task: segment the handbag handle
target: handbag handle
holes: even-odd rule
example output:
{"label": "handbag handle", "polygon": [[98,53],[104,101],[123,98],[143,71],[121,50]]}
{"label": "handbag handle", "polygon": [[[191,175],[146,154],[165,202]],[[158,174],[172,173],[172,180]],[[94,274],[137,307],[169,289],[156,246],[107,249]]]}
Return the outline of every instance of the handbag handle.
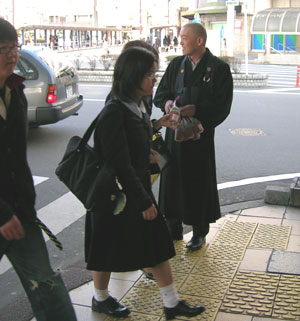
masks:
{"label": "handbag handle", "polygon": [[97,122],[102,112],[100,112],[90,125],[84,134],[82,138],[78,147],[78,149],[80,149],[87,143],[91,136],[95,128]]}

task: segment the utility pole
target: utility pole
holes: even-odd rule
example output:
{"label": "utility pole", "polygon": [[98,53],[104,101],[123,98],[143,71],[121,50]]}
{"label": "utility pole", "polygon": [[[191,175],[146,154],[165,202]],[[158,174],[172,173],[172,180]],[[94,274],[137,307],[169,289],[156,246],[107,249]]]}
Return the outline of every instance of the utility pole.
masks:
{"label": "utility pole", "polygon": [[140,34],[140,39],[142,36],[142,0],[140,0],[139,3],[139,7],[140,11],[139,9],[140,13],[140,28],[139,26]]}
{"label": "utility pole", "polygon": [[14,0],[12,0],[12,25],[15,25],[15,9]]}
{"label": "utility pole", "polygon": [[94,26],[97,27],[98,25],[98,17],[97,4],[97,0],[94,0]]}

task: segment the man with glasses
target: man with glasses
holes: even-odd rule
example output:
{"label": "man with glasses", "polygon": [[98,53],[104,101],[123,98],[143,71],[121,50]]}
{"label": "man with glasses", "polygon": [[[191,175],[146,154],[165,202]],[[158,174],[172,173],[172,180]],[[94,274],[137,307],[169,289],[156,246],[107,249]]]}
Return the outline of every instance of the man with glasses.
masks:
{"label": "man with glasses", "polygon": [[68,294],[60,275],[52,270],[45,242],[40,229],[36,222],[36,212],[34,207],[35,199],[35,191],[32,176],[26,157],[27,115],[27,102],[23,91],[24,87],[23,83],[25,79],[13,73],[19,57],[18,52],[20,48],[17,43],[17,34],[15,28],[8,22],[0,17],[0,260],[5,254],[11,262],[22,283],[30,302],[37,321],[53,320],[58,321],[75,321],[76,317]]}

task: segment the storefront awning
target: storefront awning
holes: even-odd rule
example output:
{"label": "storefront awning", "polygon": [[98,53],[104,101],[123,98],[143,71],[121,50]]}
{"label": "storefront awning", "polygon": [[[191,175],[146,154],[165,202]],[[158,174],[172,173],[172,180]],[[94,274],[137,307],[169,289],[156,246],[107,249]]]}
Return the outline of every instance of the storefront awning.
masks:
{"label": "storefront awning", "polygon": [[267,9],[257,12],[254,16],[252,20],[251,33],[254,34],[263,34],[267,33],[278,34],[296,34],[300,35],[300,8],[277,8],[275,9]]}

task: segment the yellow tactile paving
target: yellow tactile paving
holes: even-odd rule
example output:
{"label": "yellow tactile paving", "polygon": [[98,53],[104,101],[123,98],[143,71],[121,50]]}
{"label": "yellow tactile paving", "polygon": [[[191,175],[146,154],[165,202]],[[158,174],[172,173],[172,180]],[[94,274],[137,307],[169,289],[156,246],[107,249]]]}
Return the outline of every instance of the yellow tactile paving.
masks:
{"label": "yellow tactile paving", "polygon": [[289,238],[291,231],[291,226],[282,226],[267,224],[259,224],[248,247],[263,248],[268,248],[281,250],[285,250],[287,247]]}
{"label": "yellow tactile paving", "polygon": [[170,262],[173,272],[188,273],[190,273],[193,268],[198,260],[199,258],[197,257],[185,255],[176,255],[175,257],[170,260]]}
{"label": "yellow tactile paving", "polygon": [[220,310],[224,312],[246,314],[258,316],[271,316],[276,292],[279,282],[280,276],[276,274],[264,273],[259,272],[239,271],[233,280],[223,300],[222,305]]}
{"label": "yellow tactile paving", "polygon": [[221,231],[229,233],[235,233],[233,234],[239,233],[244,234],[248,234],[252,235],[254,232],[257,226],[257,223],[243,222],[238,222],[227,220],[225,220],[220,230]]}
{"label": "yellow tactile paving", "polygon": [[[237,314],[286,320],[300,320],[300,276],[248,271],[239,271],[238,269],[248,247],[264,248],[286,249],[292,227],[242,222],[236,222],[228,220],[224,223],[211,242],[198,251],[192,252],[186,249],[186,241],[175,241],[176,256],[170,260],[173,272],[175,285],[181,299],[185,299],[191,305],[203,304],[207,310],[202,314],[193,318],[178,317],[174,320],[215,321],[218,311]],[[152,321],[164,321],[163,306],[159,290],[155,282],[142,275],[135,284],[122,299],[120,302],[132,310],[131,316],[123,320]],[[104,320],[112,321],[116,319],[108,318]]]}
{"label": "yellow tactile paving", "polygon": [[227,232],[226,230],[222,230],[218,232],[213,240],[212,245],[225,245],[238,246],[247,247],[252,237],[252,234],[243,233],[239,233]]}
{"label": "yellow tactile paving", "polygon": [[205,257],[201,257],[197,263],[196,264],[192,271],[192,273],[199,274],[206,276],[210,276],[226,278],[230,278],[232,279],[236,273],[237,270],[240,263],[239,261],[219,260],[221,259]]}
{"label": "yellow tactile paving", "polygon": [[241,246],[225,244],[217,244],[211,243],[213,244],[209,245],[204,255],[204,256],[209,257],[213,257],[226,260],[237,261],[241,261],[243,258],[246,250],[246,246]]}
{"label": "yellow tactile paving", "polygon": [[223,298],[231,282],[231,279],[220,278],[203,276],[201,275],[190,275],[181,287],[178,292],[181,294],[190,295],[197,295],[210,298],[221,299]]}
{"label": "yellow tactile paving", "polygon": [[158,315],[158,316],[163,314],[163,306],[160,293],[159,291],[137,287],[132,287],[127,293],[120,301],[123,305],[130,309],[132,312],[143,313],[154,315]]}
{"label": "yellow tactile paving", "polygon": [[280,318],[294,320],[300,320],[300,275],[282,275],[279,282],[279,285],[276,296],[273,310],[272,317],[276,318]]}
{"label": "yellow tactile paving", "polygon": [[[153,280],[148,279],[144,274],[135,284],[134,286],[159,291],[159,289],[157,283]],[[189,275],[185,273],[179,273],[173,272],[174,283],[176,288],[179,289],[187,277]]]}

